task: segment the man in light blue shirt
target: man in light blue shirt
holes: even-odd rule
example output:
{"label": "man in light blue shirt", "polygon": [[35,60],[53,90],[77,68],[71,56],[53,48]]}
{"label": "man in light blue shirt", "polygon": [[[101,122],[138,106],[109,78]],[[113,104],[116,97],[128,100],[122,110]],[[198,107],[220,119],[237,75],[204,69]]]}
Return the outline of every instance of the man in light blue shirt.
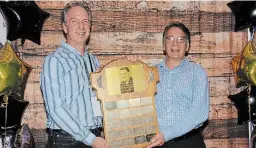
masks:
{"label": "man in light blue shirt", "polygon": [[200,126],[208,119],[209,109],[209,88],[207,75],[204,69],[199,65],[189,61],[185,57],[189,50],[190,46],[190,33],[188,29],[184,24],[177,22],[173,22],[166,27],[163,34],[163,39],[165,59],[158,65],[158,69],[160,78],[160,81],[157,85],[157,94],[155,97],[157,113],[158,123],[160,129],[160,133],[153,137],[150,144],[147,148],[157,147],[166,148],[204,148],[206,147],[200,131]]}
{"label": "man in light blue shirt", "polygon": [[88,53],[88,49],[86,46],[86,42],[90,35],[91,19],[91,12],[85,2],[71,2],[66,5],[61,14],[61,21],[63,30],[66,38],[66,42],[62,42],[60,47],[54,52],[46,57],[43,66],[40,82],[44,100],[47,116],[48,139],[47,148],[107,148],[109,147],[105,139],[100,137],[102,124],[102,117],[96,116],[93,108],[95,108],[93,99],[95,99],[95,95],[91,88],[89,77],[90,72],[94,72],[99,66],[98,60],[92,55]]}

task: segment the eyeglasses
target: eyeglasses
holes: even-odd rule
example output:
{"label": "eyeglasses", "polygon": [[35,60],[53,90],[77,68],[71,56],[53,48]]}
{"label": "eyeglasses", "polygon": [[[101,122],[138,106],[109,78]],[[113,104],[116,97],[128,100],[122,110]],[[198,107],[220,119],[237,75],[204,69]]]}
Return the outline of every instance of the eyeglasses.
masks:
{"label": "eyeglasses", "polygon": [[166,42],[168,42],[173,43],[175,40],[179,43],[184,43],[186,41],[186,37],[184,36],[175,36],[172,35],[165,37]]}

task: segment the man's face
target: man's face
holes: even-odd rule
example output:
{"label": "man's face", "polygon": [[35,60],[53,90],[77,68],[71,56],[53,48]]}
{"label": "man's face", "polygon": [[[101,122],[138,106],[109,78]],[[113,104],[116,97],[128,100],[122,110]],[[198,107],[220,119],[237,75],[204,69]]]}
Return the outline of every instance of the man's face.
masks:
{"label": "man's face", "polygon": [[89,16],[86,10],[83,8],[79,6],[76,6],[69,9],[66,15],[66,23],[61,25],[63,25],[63,30],[67,35],[67,43],[72,44],[85,44],[90,34],[90,25]]}
{"label": "man's face", "polygon": [[120,70],[120,75],[121,81],[128,81],[130,77],[130,73],[125,69],[121,69],[123,70]]}
{"label": "man's face", "polygon": [[184,58],[185,54],[188,50],[188,44],[186,40],[186,35],[180,28],[176,27],[171,27],[167,32],[165,38],[165,49],[167,61],[169,59],[177,61],[181,61]]}

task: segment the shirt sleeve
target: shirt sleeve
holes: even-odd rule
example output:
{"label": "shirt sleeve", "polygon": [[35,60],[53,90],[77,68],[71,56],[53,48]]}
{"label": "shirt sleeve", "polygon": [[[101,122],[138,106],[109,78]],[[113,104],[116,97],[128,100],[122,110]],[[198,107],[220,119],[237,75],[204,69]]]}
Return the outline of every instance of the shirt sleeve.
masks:
{"label": "shirt sleeve", "polygon": [[86,125],[82,125],[78,118],[75,117],[67,106],[65,106],[62,99],[64,95],[65,91],[61,90],[61,85],[64,84],[62,76],[63,69],[61,65],[56,57],[46,57],[46,58],[43,65],[43,69],[41,75],[41,80],[40,82],[46,109],[47,114],[59,127],[60,128],[72,135],[77,141],[81,141],[86,144],[86,145],[91,146],[95,139],[95,135],[90,132],[86,127]]}
{"label": "shirt sleeve", "polygon": [[89,54],[89,59],[90,57],[91,61],[93,64],[92,63],[93,68],[93,72],[95,72],[99,67],[100,69],[100,63],[96,56],[95,56],[91,54]]}
{"label": "shirt sleeve", "polygon": [[202,123],[208,119],[209,113],[209,102],[210,102],[208,78],[204,69],[200,67],[196,73],[194,73],[193,84],[193,88],[192,101],[193,99],[191,106],[187,111],[180,115],[180,118],[176,121],[174,125],[162,129],[171,129],[169,130],[162,131],[164,135],[165,139],[165,141],[168,141],[176,137],[177,137],[181,136],[194,129],[199,127]]}

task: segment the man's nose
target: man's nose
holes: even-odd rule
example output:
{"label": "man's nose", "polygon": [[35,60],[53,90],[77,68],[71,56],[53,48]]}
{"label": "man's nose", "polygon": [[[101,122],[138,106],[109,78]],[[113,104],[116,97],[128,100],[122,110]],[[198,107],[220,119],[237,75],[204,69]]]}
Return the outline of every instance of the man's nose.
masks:
{"label": "man's nose", "polygon": [[84,29],[84,25],[82,21],[80,21],[78,25],[79,25],[79,29]]}
{"label": "man's nose", "polygon": [[178,45],[178,38],[174,38],[173,45]]}

